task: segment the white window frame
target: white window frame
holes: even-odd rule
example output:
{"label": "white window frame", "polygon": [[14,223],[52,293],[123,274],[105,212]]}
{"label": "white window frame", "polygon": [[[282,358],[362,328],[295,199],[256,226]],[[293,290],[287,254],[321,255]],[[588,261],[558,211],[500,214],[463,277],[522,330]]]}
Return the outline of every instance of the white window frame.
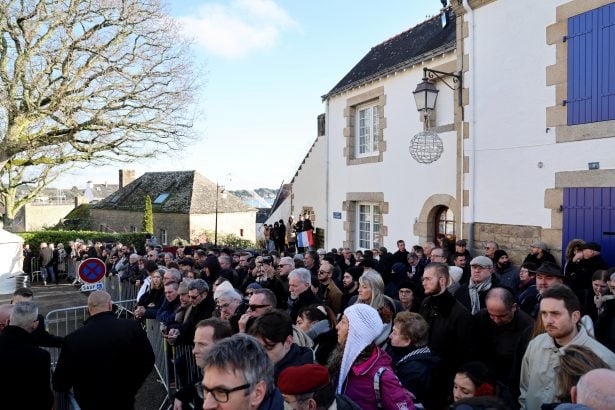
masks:
{"label": "white window frame", "polygon": [[356,108],[355,143],[356,151],[355,155],[357,158],[376,155],[379,153],[378,149],[380,114],[380,106],[376,103],[362,104]]}
{"label": "white window frame", "polygon": [[166,229],[160,229],[160,244],[162,245],[166,245],[167,243],[168,238],[168,234]]}
{"label": "white window frame", "polygon": [[364,249],[368,249],[379,248],[382,243],[380,236],[380,229],[382,225],[382,211],[379,204],[358,202],[356,208],[357,215],[356,217],[357,225],[356,229],[357,235],[357,248]]}

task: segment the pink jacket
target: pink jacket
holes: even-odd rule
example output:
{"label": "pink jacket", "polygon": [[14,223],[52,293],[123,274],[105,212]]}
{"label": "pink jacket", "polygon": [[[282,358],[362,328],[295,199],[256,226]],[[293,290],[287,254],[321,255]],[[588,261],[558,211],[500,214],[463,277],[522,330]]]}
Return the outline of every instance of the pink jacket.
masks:
{"label": "pink jacket", "polygon": [[374,376],[382,366],[388,369],[383,372],[380,381],[380,393],[382,408],[386,410],[412,410],[415,408],[410,394],[401,385],[394,373],[391,366],[391,359],[387,353],[376,347],[373,351],[369,359],[362,363],[353,365],[346,379],[342,393],[346,395],[356,403],[362,410],[378,410],[376,396],[374,390]]}

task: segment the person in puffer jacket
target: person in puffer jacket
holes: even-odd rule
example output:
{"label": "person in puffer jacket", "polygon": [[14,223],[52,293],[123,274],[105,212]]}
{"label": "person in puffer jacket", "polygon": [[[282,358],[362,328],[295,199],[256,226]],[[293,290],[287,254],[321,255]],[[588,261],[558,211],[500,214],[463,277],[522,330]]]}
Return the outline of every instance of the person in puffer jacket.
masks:
{"label": "person in puffer jacket", "polygon": [[381,332],[384,325],[377,310],[365,304],[355,304],[346,309],[341,320],[337,325],[338,341],[338,346],[331,356],[329,363],[329,370],[336,386],[336,393],[345,395],[355,402],[363,410],[375,410],[379,408],[395,410],[415,409],[412,394],[402,387],[392,368],[392,364],[390,356],[377,346],[374,342]]}

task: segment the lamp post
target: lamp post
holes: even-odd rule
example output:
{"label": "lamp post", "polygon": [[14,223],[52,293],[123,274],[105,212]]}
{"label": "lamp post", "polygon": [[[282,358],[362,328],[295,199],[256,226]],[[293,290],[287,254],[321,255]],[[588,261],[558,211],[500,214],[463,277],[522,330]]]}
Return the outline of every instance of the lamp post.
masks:
{"label": "lamp post", "polygon": [[216,247],[217,245],[218,223],[218,211],[219,195],[220,193],[225,194],[225,187],[216,183],[216,192],[215,213],[215,224],[214,239],[214,243]]}

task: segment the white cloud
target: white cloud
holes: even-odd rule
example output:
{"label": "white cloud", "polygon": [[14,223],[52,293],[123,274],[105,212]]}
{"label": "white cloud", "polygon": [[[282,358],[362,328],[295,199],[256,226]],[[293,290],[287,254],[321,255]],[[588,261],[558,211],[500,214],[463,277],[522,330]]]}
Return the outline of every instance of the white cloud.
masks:
{"label": "white cloud", "polygon": [[229,58],[241,58],[254,51],[261,49],[268,49],[275,46],[282,32],[298,24],[280,7],[273,0],[235,0],[228,4],[210,3],[203,6],[192,16],[184,16],[177,18],[180,27],[186,36],[193,39],[198,46],[202,46],[209,52]]}

